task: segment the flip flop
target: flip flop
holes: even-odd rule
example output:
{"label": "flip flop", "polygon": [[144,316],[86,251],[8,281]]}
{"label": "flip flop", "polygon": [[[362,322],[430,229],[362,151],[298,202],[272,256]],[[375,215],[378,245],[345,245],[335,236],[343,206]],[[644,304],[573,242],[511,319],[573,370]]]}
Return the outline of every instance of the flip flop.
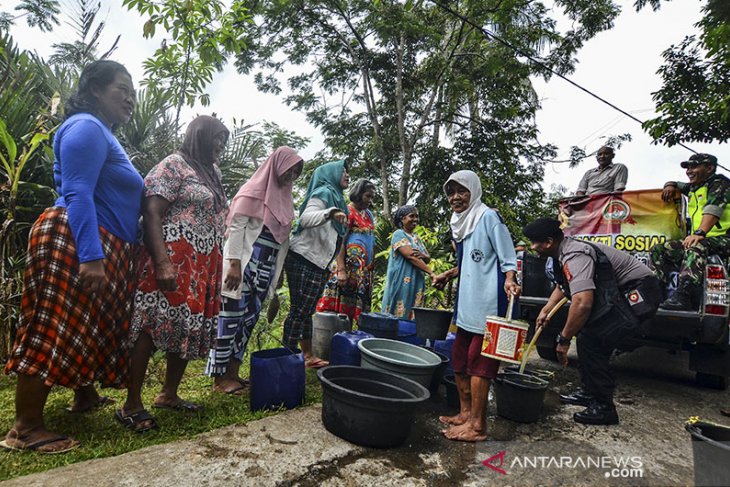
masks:
{"label": "flip flop", "polygon": [[[142,433],[154,429],[158,427],[155,419],[148,411],[144,409],[140,411],[126,415],[126,417],[120,408],[115,413],[114,417],[121,425],[130,430],[137,433]],[[141,424],[146,421],[151,421],[150,425],[144,426]]]}
{"label": "flip flop", "polygon": [[329,365],[329,362],[325,360],[318,358],[314,358],[316,359],[310,359],[309,361],[305,361],[305,368],[318,369]]}
{"label": "flip flop", "polygon": [[0,448],[11,451],[31,451],[42,454],[59,454],[68,452],[77,448],[81,445],[76,439],[71,441],[70,445],[65,448],[57,450],[39,450],[41,447],[61,441],[69,440],[69,437],[62,435],[58,435],[48,439],[39,441],[31,444],[27,444],[21,447],[16,445],[11,445],[5,440],[0,441]]}
{"label": "flip flop", "polygon": [[171,410],[181,412],[200,413],[204,411],[204,406],[192,402],[181,400],[174,404],[153,404],[153,408]]}
{"label": "flip flop", "polygon": [[81,410],[76,410],[72,406],[65,408],[66,412],[73,414],[81,414],[93,411],[115,403],[116,401],[112,398],[108,396],[100,396],[98,401],[94,404],[88,407]]}
{"label": "flip flop", "polygon": [[247,387],[246,385],[242,385],[239,381],[235,381],[240,385],[237,387],[235,387],[229,390],[226,390],[221,387],[214,385],[213,387],[213,391],[225,394],[240,396]]}

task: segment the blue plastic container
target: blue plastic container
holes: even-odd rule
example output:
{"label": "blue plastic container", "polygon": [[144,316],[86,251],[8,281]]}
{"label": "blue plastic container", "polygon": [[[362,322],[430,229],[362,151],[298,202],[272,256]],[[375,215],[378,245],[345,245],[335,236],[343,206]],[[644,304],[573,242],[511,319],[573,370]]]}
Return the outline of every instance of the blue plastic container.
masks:
{"label": "blue plastic container", "polygon": [[302,405],[304,400],[305,379],[304,357],[300,350],[291,350],[284,348],[271,349],[258,351],[251,354],[250,373],[250,407],[252,411],[264,409],[277,409],[282,406],[289,409]]}
{"label": "blue plastic container", "polygon": [[424,346],[426,341],[425,339],[419,338],[416,334],[416,322],[411,320],[398,320],[398,340],[408,343],[420,346]]}
{"label": "blue plastic container", "polygon": [[399,319],[394,316],[386,313],[372,312],[370,313],[361,313],[359,317],[358,329],[371,334],[375,337],[396,340],[398,336]]}
{"label": "blue plastic container", "polygon": [[366,338],[373,338],[373,335],[359,330],[355,331],[337,333],[331,338],[329,361],[330,365],[341,365],[360,366],[361,358],[361,354],[358,346],[358,342]]}
{"label": "blue plastic container", "polygon": [[452,355],[452,350],[456,335],[453,333],[448,333],[445,340],[436,340],[434,343],[434,351],[444,355],[450,359],[450,361],[445,370],[444,373],[445,376],[449,375],[453,375],[453,368],[451,363]]}

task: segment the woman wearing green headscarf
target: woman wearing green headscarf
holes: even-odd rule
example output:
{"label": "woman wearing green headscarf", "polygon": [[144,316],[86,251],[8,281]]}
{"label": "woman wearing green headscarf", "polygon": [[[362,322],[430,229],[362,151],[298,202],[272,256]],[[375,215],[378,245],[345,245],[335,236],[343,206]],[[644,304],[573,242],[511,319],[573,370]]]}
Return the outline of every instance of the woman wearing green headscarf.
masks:
{"label": "woman wearing green headscarf", "polygon": [[329,365],[326,361],[314,356],[312,350],[312,317],[329,275],[329,267],[340,248],[347,231],[348,208],[343,193],[349,184],[349,177],[345,161],[340,160],[327,163],[317,168],[312,175],[304,201],[300,207],[300,216],[293,233],[284,266],[289,286],[291,307],[284,324],[283,340],[286,345],[292,348],[300,347],[304,355],[306,367],[317,368]]}

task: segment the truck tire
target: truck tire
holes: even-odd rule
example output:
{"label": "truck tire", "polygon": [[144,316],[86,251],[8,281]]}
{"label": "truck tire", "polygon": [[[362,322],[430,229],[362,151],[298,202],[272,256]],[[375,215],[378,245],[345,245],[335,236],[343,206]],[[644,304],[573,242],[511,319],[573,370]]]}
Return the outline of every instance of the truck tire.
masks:
{"label": "truck tire", "polygon": [[555,362],[557,362],[557,357],[555,347],[551,346],[536,346],[537,353],[541,358]]}
{"label": "truck tire", "polygon": [[724,390],[728,389],[728,377],[724,376],[709,374],[700,372],[696,372],[696,383],[700,386],[713,389]]}

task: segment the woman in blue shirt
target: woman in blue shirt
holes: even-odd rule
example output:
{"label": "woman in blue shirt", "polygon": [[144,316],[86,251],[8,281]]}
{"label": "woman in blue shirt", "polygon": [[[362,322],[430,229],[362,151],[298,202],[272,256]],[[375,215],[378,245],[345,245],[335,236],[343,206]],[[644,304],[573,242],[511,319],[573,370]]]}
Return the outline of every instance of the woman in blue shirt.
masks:
{"label": "woman in blue shirt", "polygon": [[513,243],[508,230],[497,213],[481,202],[482,190],[479,178],[473,171],[463,170],[452,174],[444,185],[444,190],[453,212],[450,223],[453,239],[456,245],[458,267],[437,276],[433,282],[435,287],[442,287],[450,278],[459,277],[457,300],[454,314],[457,326],[457,332],[452,351],[452,364],[455,372],[460,401],[460,413],[455,416],[441,416],[440,421],[450,426],[443,432],[448,439],[473,442],[486,440],[486,413],[489,388],[498,371],[499,361],[481,355],[481,348],[487,315],[504,315],[508,294],[518,295],[521,291],[516,281],[516,256]]}
{"label": "woman in blue shirt", "polygon": [[128,364],[125,353],[131,311],[134,276],[132,265],[143,186],[143,181],[112,132],[114,127],[129,120],[136,105],[136,95],[129,72],[119,63],[102,59],[87,66],[81,74],[77,91],[66,105],[67,118],[56,133],[54,141],[54,177],[59,199],[36,220],[31,232],[24,281],[20,320],[12,353],[5,367],[5,372],[17,374],[15,423],[0,445],[10,450],[31,450],[43,453],[61,453],[77,447],[78,441],[48,430],[44,424],[43,411],[51,386],[61,385],[75,390],[75,400],[70,412],[85,412],[110,401],[96,393],[93,383],[120,388],[126,385]]}

